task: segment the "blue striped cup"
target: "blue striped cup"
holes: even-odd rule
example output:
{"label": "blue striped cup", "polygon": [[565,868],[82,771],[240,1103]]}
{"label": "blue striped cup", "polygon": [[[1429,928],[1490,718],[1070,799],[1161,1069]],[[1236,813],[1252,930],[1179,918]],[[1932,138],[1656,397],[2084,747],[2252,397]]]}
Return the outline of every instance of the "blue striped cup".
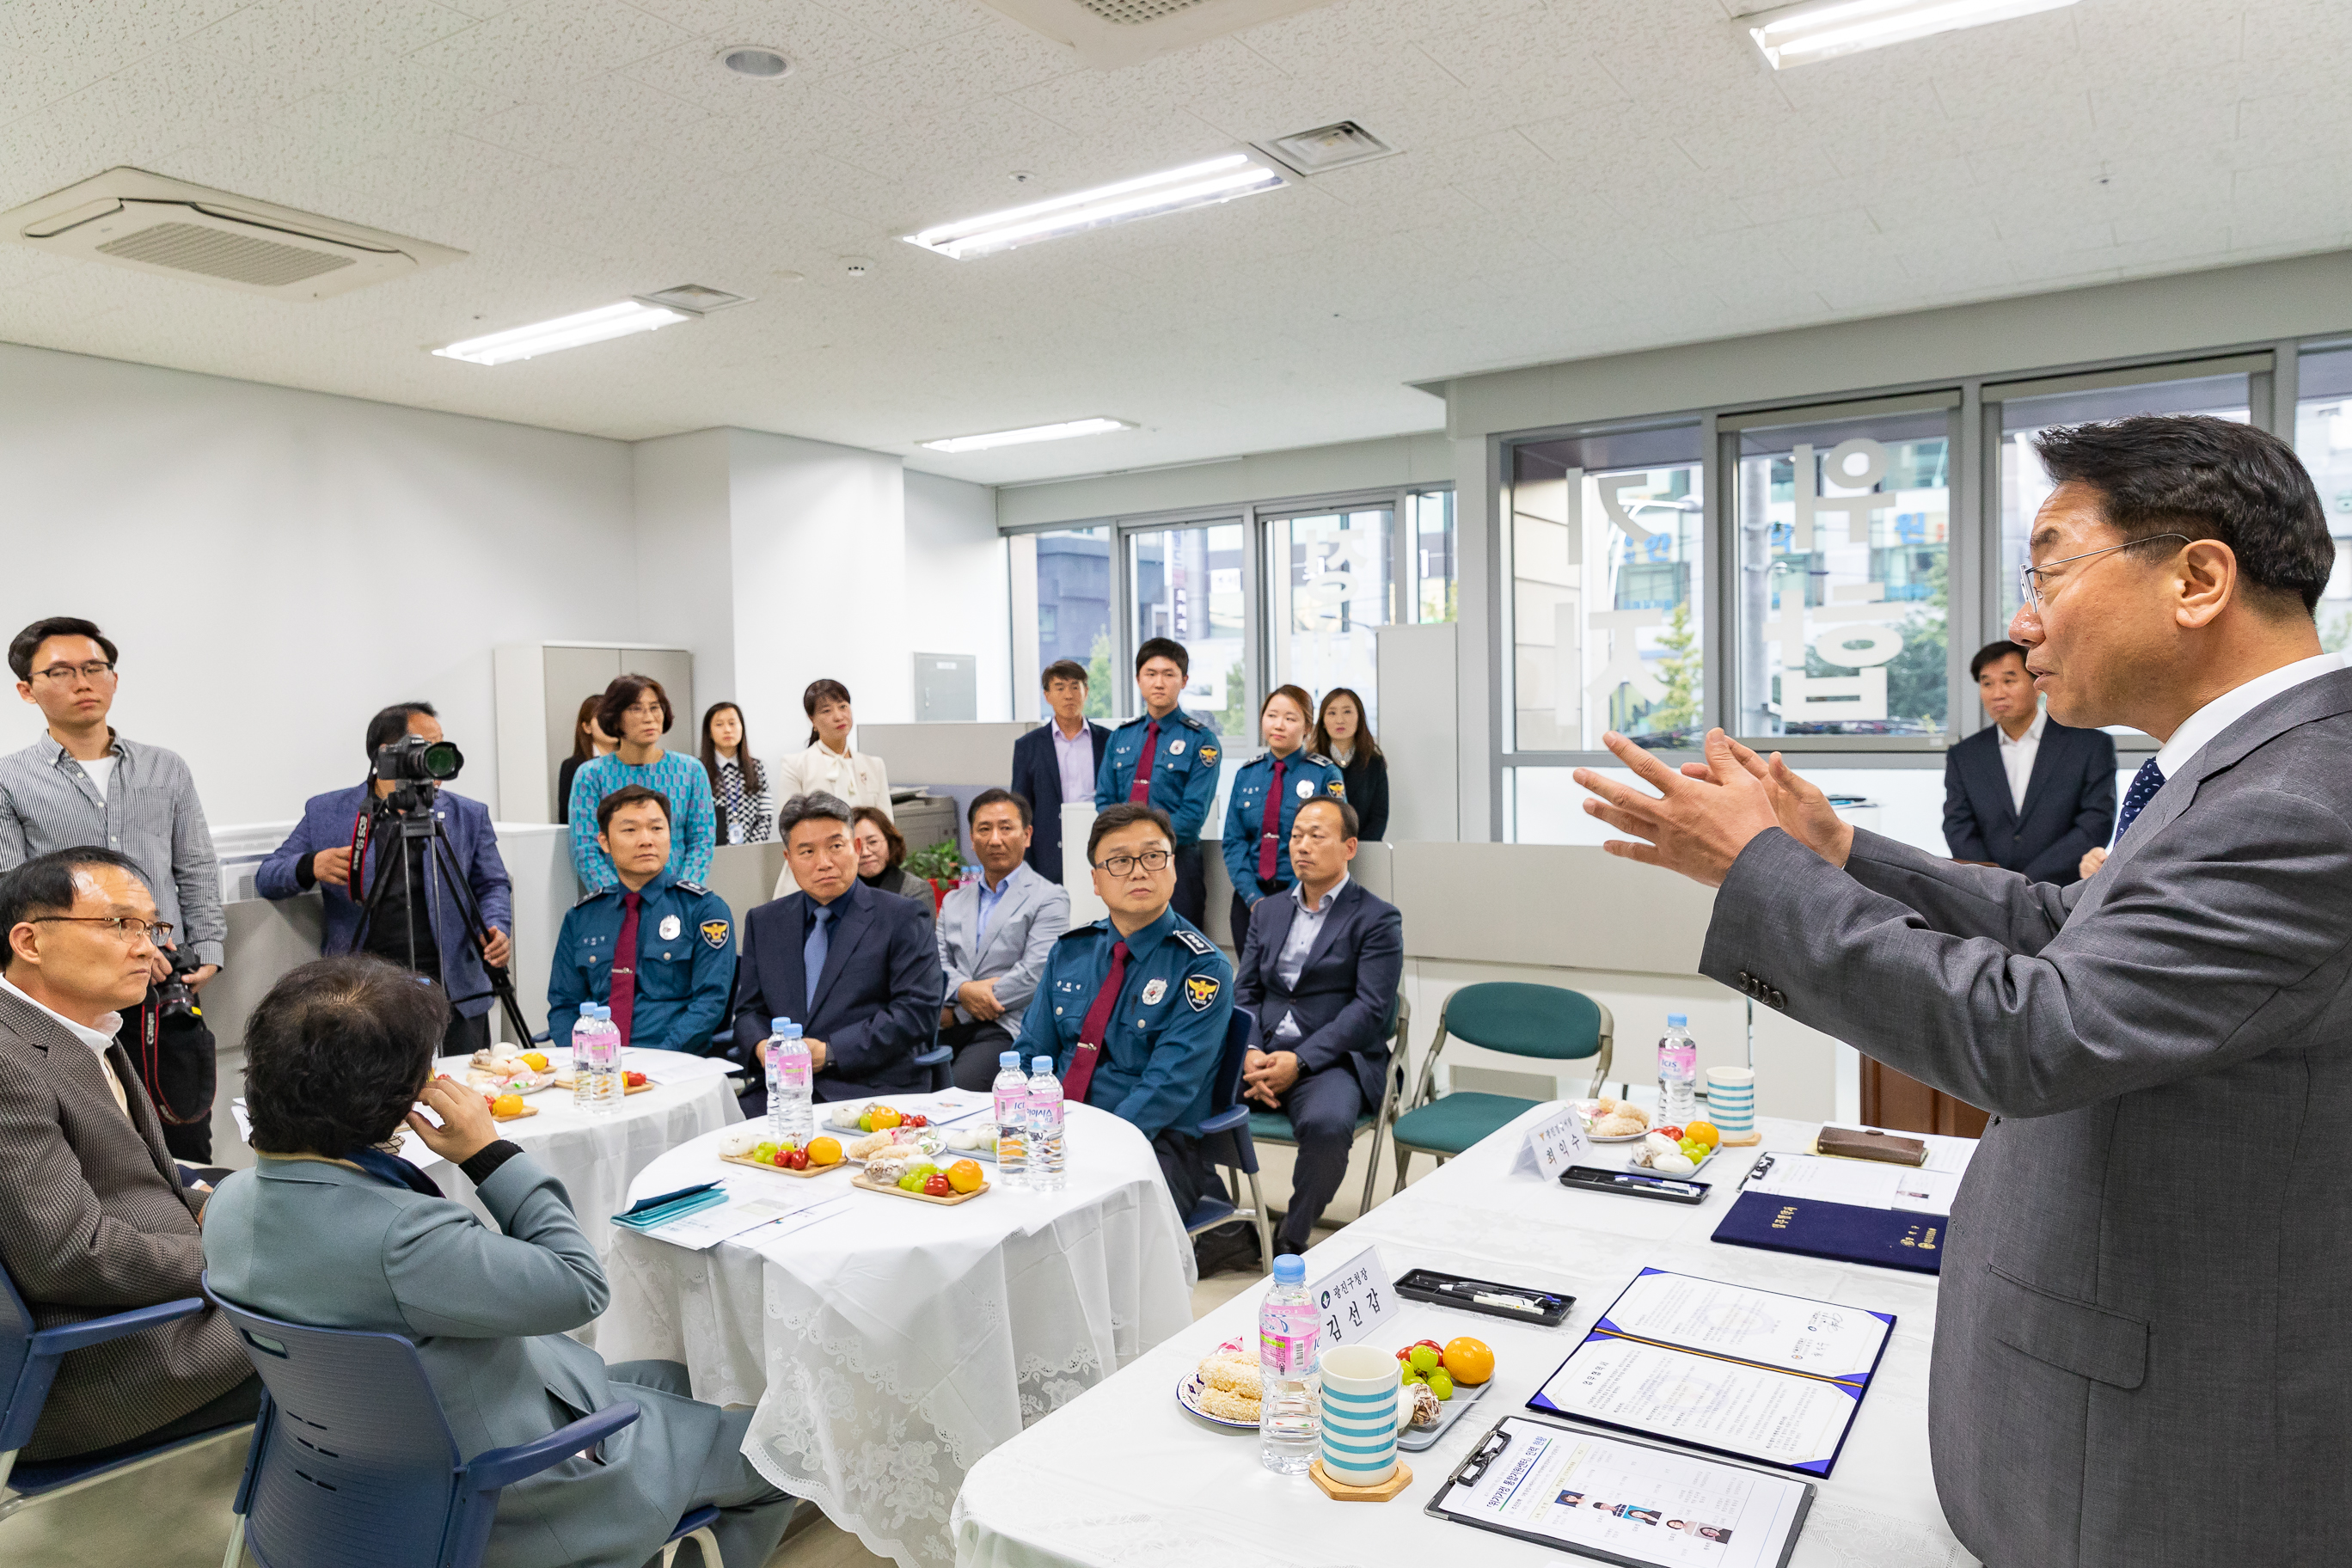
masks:
{"label": "blue striped cup", "polygon": [[1318,1452],[1325,1472],[1333,1480],[1348,1486],[1378,1487],[1388,1481],[1397,1469],[1397,1438],[1407,1408],[1401,1399],[1401,1367],[1393,1354],[1369,1344],[1334,1348],[1324,1352],[1319,1361],[1320,1386]]}
{"label": "blue striped cup", "polygon": [[1755,1101],[1755,1074],[1752,1068],[1718,1067],[1706,1068],[1706,1094],[1708,1119],[1726,1138],[1744,1138],[1754,1131]]}

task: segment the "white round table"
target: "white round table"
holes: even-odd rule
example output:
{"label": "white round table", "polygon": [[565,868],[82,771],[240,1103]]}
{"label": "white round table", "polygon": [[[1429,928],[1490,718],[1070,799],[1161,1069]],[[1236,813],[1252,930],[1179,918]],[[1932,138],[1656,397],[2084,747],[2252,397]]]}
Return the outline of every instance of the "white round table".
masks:
{"label": "white round table", "polygon": [[[539,1163],[563,1183],[583,1231],[608,1264],[613,1227],[607,1217],[625,1208],[630,1183],[663,1153],[701,1135],[743,1121],[736,1096],[738,1080],[728,1075],[726,1062],[681,1053],[632,1048],[624,1054],[624,1068],[646,1073],[654,1088],[625,1098],[610,1113],[593,1114],[575,1109],[570,1089],[549,1088],[525,1097],[537,1114],[499,1124],[499,1136],[530,1152]],[[404,1152],[448,1194],[488,1220],[470,1181],[410,1137]],[[436,1060],[434,1071],[465,1081],[467,1058],[454,1058]],[[550,1052],[556,1071],[568,1071],[568,1052]],[[591,1323],[575,1336],[593,1344],[596,1325]]]}
{"label": "white round table", "polygon": [[[1053,1195],[995,1186],[969,1203],[948,1207],[850,1187],[850,1168],[803,1182],[719,1162],[715,1133],[672,1151],[637,1174],[630,1199],[723,1177],[737,1194],[807,1187],[849,1198],[829,1216],[762,1243],[758,1230],[698,1253],[616,1228],[606,1264],[614,1292],[596,1342],[609,1361],[659,1357],[687,1363],[697,1398],[757,1406],[744,1451],[772,1483],[814,1501],[835,1523],[910,1568],[950,1568],[949,1512],[967,1471],[983,1456],[1191,1323],[1193,1255],[1149,1143],[1130,1124],[1087,1106],[1067,1109],[1068,1183]],[[928,1096],[890,1096],[892,1105],[921,1110]]]}

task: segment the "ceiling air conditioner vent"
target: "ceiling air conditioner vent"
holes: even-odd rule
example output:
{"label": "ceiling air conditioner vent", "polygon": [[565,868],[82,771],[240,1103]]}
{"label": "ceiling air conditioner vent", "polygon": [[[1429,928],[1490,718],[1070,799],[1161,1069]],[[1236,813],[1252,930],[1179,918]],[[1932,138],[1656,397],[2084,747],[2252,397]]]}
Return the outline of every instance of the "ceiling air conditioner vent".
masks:
{"label": "ceiling air conditioner vent", "polygon": [[1083,65],[1104,69],[1119,68],[1328,4],[1332,0],[985,0],[993,8],[1042,36],[1072,48]]}
{"label": "ceiling air conditioner vent", "polygon": [[321,300],[463,258],[461,251],[127,168],[117,168],[0,216],[0,237],[51,252],[302,301]]}

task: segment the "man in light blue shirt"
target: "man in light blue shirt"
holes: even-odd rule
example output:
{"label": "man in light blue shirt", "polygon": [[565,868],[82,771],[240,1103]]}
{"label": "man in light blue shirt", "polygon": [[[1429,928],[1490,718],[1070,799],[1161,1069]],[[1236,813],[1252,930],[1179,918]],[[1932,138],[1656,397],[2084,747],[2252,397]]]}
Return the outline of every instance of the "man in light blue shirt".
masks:
{"label": "man in light blue shirt", "polygon": [[1009,790],[989,789],[975,797],[967,813],[971,840],[984,876],[957,888],[943,901],[936,926],[939,955],[944,976],[940,1039],[956,1049],[953,1077],[961,1089],[987,1090],[999,1070],[998,1056],[1013,1043],[1012,1026],[1033,995],[1054,943],[1069,926],[1069,894],[1024,863],[1034,826],[1028,801]]}

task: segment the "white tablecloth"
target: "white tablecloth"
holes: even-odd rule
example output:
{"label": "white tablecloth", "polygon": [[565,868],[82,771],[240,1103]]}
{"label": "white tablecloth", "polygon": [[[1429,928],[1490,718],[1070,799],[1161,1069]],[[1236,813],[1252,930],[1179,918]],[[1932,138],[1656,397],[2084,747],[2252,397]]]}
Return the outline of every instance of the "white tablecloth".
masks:
{"label": "white tablecloth", "polygon": [[[1756,1151],[1727,1150],[1703,1176],[1715,1189],[1698,1207],[1567,1190],[1509,1168],[1538,1109],[1317,1247],[1306,1259],[1309,1282],[1374,1243],[1392,1278],[1415,1266],[1574,1293],[1579,1300],[1564,1325],[1549,1330],[1411,1301],[1376,1342],[1391,1349],[1422,1338],[1480,1337],[1497,1352],[1496,1385],[1429,1450],[1404,1456],[1414,1480],[1388,1505],[1330,1502],[1304,1477],[1280,1478],[1259,1467],[1257,1434],[1219,1431],[1187,1415],[1175,1402],[1174,1386],[1198,1358],[1229,1336],[1253,1331],[1263,1287],[1222,1307],[973,1468],[956,1503],[957,1568],[1062,1568],[1165,1564],[1171,1568],[1320,1568],[1324,1565],[1471,1563],[1507,1568],[1553,1568],[1576,1555],[1433,1519],[1421,1511],[1479,1436],[1526,1402],[1643,1265],[1896,1313],[1895,1333],[1842,1454],[1806,1522],[1792,1562],[1801,1568],[1953,1568],[1974,1562],[1951,1536],[1933,1491],[1925,1426],[1927,1359],[1936,1308],[1936,1278],[1714,1244],[1709,1239]],[[1812,1125],[1766,1120],[1764,1149],[1806,1148]],[[1601,1145],[1589,1163],[1619,1164],[1622,1149]]]}
{"label": "white tablecloth", "polygon": [[[698,1254],[623,1231],[607,1260],[614,1293],[597,1343],[609,1361],[660,1357],[687,1363],[698,1398],[757,1405],[745,1453],[775,1485],[816,1502],[835,1523],[910,1568],[946,1568],[952,1559],[949,1510],[967,1471],[986,1454],[1190,1323],[1193,1257],[1148,1142],[1129,1123],[1082,1104],[1067,1110],[1068,1183],[1056,1195],[1001,1188],[951,1208],[850,1188],[846,1171],[801,1182],[719,1163],[713,1135],[657,1160],[634,1184],[636,1197],[723,1176],[740,1193],[807,1186],[849,1198],[835,1215],[761,1246],[759,1232]],[[891,1096],[891,1104],[919,1109],[926,1096]]]}
{"label": "white tablecloth", "polygon": [[[618,1110],[594,1115],[574,1109],[571,1089],[552,1087],[526,1097],[538,1114],[499,1124],[499,1136],[520,1146],[563,1183],[584,1233],[608,1265],[613,1227],[607,1217],[626,1206],[629,1185],[656,1158],[690,1140],[743,1120],[736,1097],[738,1080],[726,1075],[726,1062],[682,1053],[633,1048],[625,1053],[624,1067],[646,1073],[655,1088],[623,1099]],[[448,1194],[489,1219],[463,1173],[433,1155],[412,1136],[404,1151]],[[435,1071],[464,1080],[466,1058],[436,1061]],[[594,1344],[597,1326],[591,1324],[576,1336]],[[551,1052],[558,1070],[568,1070],[568,1054]]]}

